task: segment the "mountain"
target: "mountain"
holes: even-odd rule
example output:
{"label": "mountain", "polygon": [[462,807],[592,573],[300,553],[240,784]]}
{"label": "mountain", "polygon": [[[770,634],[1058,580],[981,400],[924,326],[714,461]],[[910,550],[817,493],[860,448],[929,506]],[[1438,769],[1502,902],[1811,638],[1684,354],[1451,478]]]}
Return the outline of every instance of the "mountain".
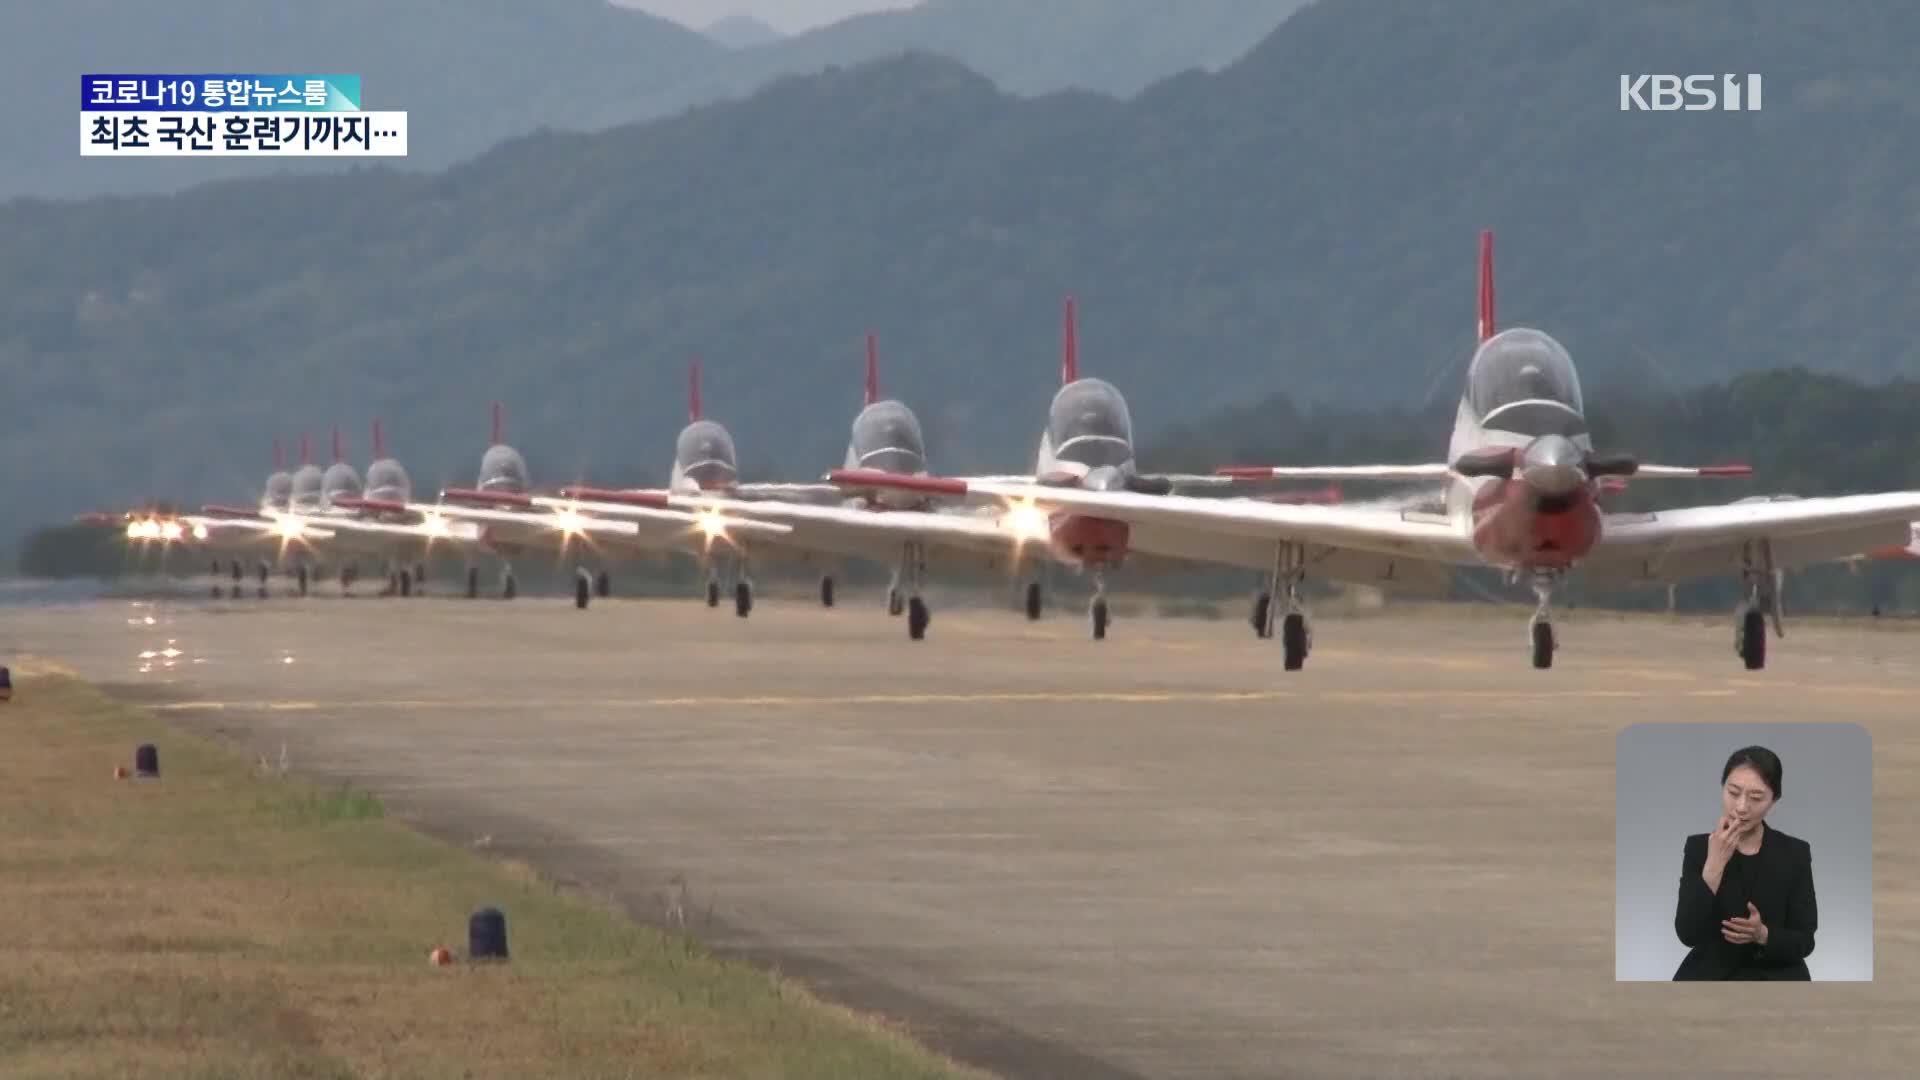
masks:
{"label": "mountain", "polygon": [[767,45],[784,39],[786,35],[762,21],[743,14],[734,14],[711,23],[700,31],[708,38],[728,49],[745,49]]}
{"label": "mountain", "polygon": [[[60,197],[176,190],[211,179],[343,172],[345,165],[330,159],[82,159],[75,148],[75,102],[85,73],[250,71],[360,74],[365,109],[409,112],[409,170],[436,170],[538,129],[595,131],[749,93],[773,79],[915,50],[957,57],[1018,93],[1074,87],[1128,94],[1161,77],[1196,66],[1214,67],[1242,53],[1303,0],[939,0],[914,8],[849,19],[798,37],[759,44],[738,37],[725,43],[609,0],[407,0],[346,0],[318,6],[283,0],[175,0],[166,4],[130,4],[122,0],[32,0],[0,5],[0,41],[25,43],[0,68],[0,145],[29,149],[0,156],[0,201],[18,195]],[[723,34],[750,33],[750,19],[716,23]]]}
{"label": "mountain", "polygon": [[[509,434],[548,481],[666,466],[689,356],[706,358],[708,412],[732,424],[744,458],[764,473],[805,477],[838,460],[858,398],[862,331],[880,332],[883,386],[919,409],[939,470],[1027,468],[1057,373],[1060,298],[1080,295],[1082,368],[1126,389],[1142,436],[1283,390],[1302,407],[1419,408],[1456,396],[1471,343],[1475,232],[1498,230],[1501,320],[1548,327],[1574,352],[1593,402],[1626,389],[1685,389],[1794,363],[1874,381],[1920,369],[1920,227],[1918,73],[1905,46],[1920,39],[1920,7],[1760,2],[1734,35],[1714,3],[1463,0],[1436,11],[1379,0],[1344,0],[1307,7],[1229,68],[1174,77],[1125,102],[1080,91],[1019,99],[953,60],[917,54],[778,81],[751,97],[597,135],[538,133],[432,177],[388,171],[214,184],[172,196],[0,206],[0,378],[15,406],[0,448],[19,467],[0,477],[0,498],[24,522],[147,494],[233,499],[253,494],[271,437],[383,416],[421,485],[471,479],[493,399],[508,402]],[[1618,74],[1690,68],[1766,74],[1762,113],[1620,112]]]}

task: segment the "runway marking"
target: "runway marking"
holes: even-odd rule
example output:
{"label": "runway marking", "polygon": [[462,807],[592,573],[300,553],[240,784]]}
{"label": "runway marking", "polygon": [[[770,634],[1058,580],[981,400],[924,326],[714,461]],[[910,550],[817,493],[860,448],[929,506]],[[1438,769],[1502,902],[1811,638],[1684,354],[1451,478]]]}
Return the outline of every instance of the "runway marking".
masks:
{"label": "runway marking", "polygon": [[[815,695],[717,695],[627,698],[530,699],[501,696],[476,699],[381,699],[220,701],[208,700],[163,703],[147,706],[158,711],[199,711],[240,710],[295,711],[371,709],[470,710],[580,708],[763,708],[841,706],[1084,703],[1139,704],[1199,703],[1232,704],[1288,700],[1391,703],[1432,702],[1433,693],[1423,690],[1264,690],[1260,691],[1189,691],[1135,692],[1070,691]],[[1449,690],[1446,699],[1529,705],[1572,698],[1621,699],[1730,696],[1734,691],[1718,689],[1695,690],[1676,695],[1671,692],[1595,688],[1558,691],[1540,695],[1518,694],[1511,690]]]}

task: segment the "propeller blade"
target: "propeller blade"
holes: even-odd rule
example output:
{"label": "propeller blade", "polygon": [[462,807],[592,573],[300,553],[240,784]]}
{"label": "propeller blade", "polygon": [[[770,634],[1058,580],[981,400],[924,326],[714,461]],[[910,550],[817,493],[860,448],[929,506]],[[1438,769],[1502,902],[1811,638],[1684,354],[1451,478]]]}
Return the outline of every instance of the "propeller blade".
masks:
{"label": "propeller blade", "polygon": [[1637,473],[1639,466],[1638,460],[1630,455],[1621,454],[1605,455],[1589,455],[1586,462],[1586,471],[1590,477],[1631,477]]}
{"label": "propeller blade", "polygon": [[1509,447],[1481,449],[1464,454],[1450,466],[1457,474],[1468,477],[1488,477],[1500,479],[1512,479],[1517,454],[1514,449]]}

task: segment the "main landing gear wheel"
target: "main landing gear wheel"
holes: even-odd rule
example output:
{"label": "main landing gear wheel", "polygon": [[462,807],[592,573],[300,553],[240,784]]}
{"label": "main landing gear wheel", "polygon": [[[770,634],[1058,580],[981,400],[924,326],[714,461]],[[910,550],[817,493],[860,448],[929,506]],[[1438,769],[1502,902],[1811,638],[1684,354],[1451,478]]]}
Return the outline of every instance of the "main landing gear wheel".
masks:
{"label": "main landing gear wheel", "polygon": [[914,596],[907,602],[907,621],[910,640],[923,640],[930,620],[930,612],[924,600],[918,596]]}
{"label": "main landing gear wheel", "polygon": [[[1281,628],[1284,670],[1295,671],[1302,669],[1309,651],[1309,635],[1305,615],[1299,612],[1293,612],[1285,616]],[[1264,634],[1268,632],[1263,618],[1260,628]]]}
{"label": "main landing gear wheel", "polygon": [[1091,633],[1094,640],[1105,640],[1109,621],[1109,611],[1107,601],[1103,598],[1098,598],[1093,601],[1090,607],[1090,613]]}
{"label": "main landing gear wheel", "polygon": [[611,594],[611,584],[610,571],[602,570],[595,575],[594,582],[594,592],[600,598],[608,598]]}
{"label": "main landing gear wheel", "polygon": [[1257,638],[1265,639],[1271,636],[1271,629],[1269,625],[1269,614],[1272,601],[1272,594],[1264,591],[1256,595],[1250,615],[1250,621]]}
{"label": "main landing gear wheel", "polygon": [[1533,667],[1537,669],[1548,669],[1552,666],[1556,643],[1551,623],[1547,621],[1536,621],[1531,624],[1532,656]]}
{"label": "main landing gear wheel", "polygon": [[717,608],[720,600],[720,587],[718,583],[713,581],[709,581],[706,586],[706,603],[709,608]]}
{"label": "main landing gear wheel", "polygon": [[592,590],[592,578],[584,569],[576,573],[575,602],[576,608],[584,610],[589,606]]}
{"label": "main landing gear wheel", "polygon": [[305,598],[308,594],[310,575],[308,567],[303,564],[298,567],[296,574],[296,584],[298,596]]}
{"label": "main landing gear wheel", "polygon": [[1763,611],[1750,608],[1743,612],[1736,630],[1736,649],[1747,670],[1761,670],[1765,667],[1766,647],[1766,620]]}
{"label": "main landing gear wheel", "polygon": [[479,572],[477,568],[469,567],[467,571],[466,594],[469,599],[477,598],[479,587]]}
{"label": "main landing gear wheel", "polygon": [[835,586],[834,579],[830,576],[822,576],[820,584],[820,600],[823,607],[830,608],[834,606],[835,600]]}
{"label": "main landing gear wheel", "polygon": [[414,579],[412,573],[405,569],[401,569],[398,574],[398,592],[401,597],[410,597],[413,591]]}
{"label": "main landing gear wheel", "polygon": [[752,609],[753,603],[752,587],[750,583],[742,581],[735,584],[735,607],[737,617],[744,618],[748,617]]}
{"label": "main landing gear wheel", "polygon": [[1024,607],[1026,616],[1029,621],[1036,621],[1041,617],[1042,609],[1042,589],[1040,583],[1034,582],[1027,585],[1025,590]]}
{"label": "main landing gear wheel", "polygon": [[897,616],[901,615],[906,606],[904,598],[898,589],[889,589],[887,608],[889,616]]}

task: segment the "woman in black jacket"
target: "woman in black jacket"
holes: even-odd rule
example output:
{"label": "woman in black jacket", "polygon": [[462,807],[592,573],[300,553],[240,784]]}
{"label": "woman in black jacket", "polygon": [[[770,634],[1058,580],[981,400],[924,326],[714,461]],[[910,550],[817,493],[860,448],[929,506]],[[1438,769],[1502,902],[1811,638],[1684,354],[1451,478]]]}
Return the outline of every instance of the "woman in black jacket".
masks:
{"label": "woman in black jacket", "polygon": [[1806,842],[1768,827],[1764,819],[1783,794],[1781,759],[1767,748],[1753,746],[1736,751],[1727,761],[1722,778],[1723,815],[1712,832],[1690,836],[1686,840],[1675,922],[1678,939],[1691,950],[1674,974],[1674,980],[1811,980],[1805,958],[1813,951],[1817,916],[1810,847]]}

